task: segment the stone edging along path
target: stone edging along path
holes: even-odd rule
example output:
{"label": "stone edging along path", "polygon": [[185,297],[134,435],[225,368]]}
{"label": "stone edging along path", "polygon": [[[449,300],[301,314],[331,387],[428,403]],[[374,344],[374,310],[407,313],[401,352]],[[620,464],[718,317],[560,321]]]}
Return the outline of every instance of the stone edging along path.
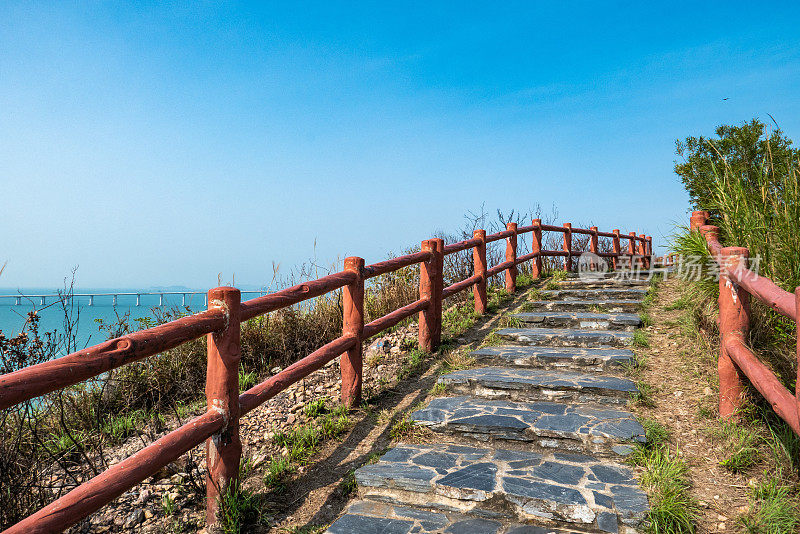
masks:
{"label": "stone edging along path", "polygon": [[421,532],[524,534],[583,532],[630,533],[640,530],[648,510],[647,498],[624,459],[636,443],[645,442],[645,431],[625,405],[637,386],[625,376],[624,367],[635,361],[630,347],[639,317],[634,314],[646,294],[646,285],[610,280],[588,283],[568,278],[558,290],[538,292],[550,299],[532,304],[533,311],[512,316],[521,327],[499,330],[502,346],[486,347],[472,352],[480,367],[448,373],[438,379],[447,393],[411,414],[411,419],[435,432],[435,444],[398,443],[375,463],[356,469],[359,497],[327,530],[330,534],[401,534]]}

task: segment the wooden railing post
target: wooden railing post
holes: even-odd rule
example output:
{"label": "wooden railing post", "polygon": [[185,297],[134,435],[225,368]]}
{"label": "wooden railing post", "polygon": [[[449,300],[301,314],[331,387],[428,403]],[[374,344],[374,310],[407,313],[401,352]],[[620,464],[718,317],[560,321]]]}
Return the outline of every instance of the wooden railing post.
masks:
{"label": "wooden railing post", "polygon": [[[591,231],[590,238],[590,252],[594,254],[598,253],[599,238],[598,233],[598,229],[596,226],[592,226],[589,230]],[[595,264],[593,268],[595,269],[599,269],[599,264]],[[596,261],[593,257],[592,261],[595,262]]]}
{"label": "wooden railing post", "polygon": [[[534,228],[532,232],[532,244],[531,249],[532,253],[541,252],[542,246],[542,240],[541,219],[532,219],[532,224]],[[541,256],[538,256],[533,259],[532,266],[532,279],[538,279],[541,275],[543,262]]]}
{"label": "wooden railing post", "polygon": [[620,229],[614,229],[612,233],[614,234],[612,241],[613,251],[614,255],[612,258],[612,267],[615,271],[618,267],[619,263],[619,256],[621,251],[620,246]]}
{"label": "wooden railing post", "polygon": [[231,287],[217,287],[208,292],[208,309],[221,308],[225,311],[227,321],[225,329],[207,335],[207,369],[206,386],[207,410],[220,412],[223,416],[225,424],[221,430],[206,441],[206,520],[208,532],[218,532],[220,528],[218,515],[221,497],[238,479],[242,447],[239,434],[239,383],[240,345],[240,311],[241,295],[238,289]]}
{"label": "wooden railing post", "polygon": [[572,236],[571,223],[564,223],[563,226],[566,230],[564,233],[564,239],[563,250],[567,253],[565,257],[564,266],[564,270],[568,272],[572,270]]}
{"label": "wooden railing post", "polygon": [[708,218],[708,211],[693,211],[690,217],[690,231],[697,231],[701,226],[705,225]]}
{"label": "wooden railing post", "polygon": [[641,256],[640,263],[641,268],[646,269],[650,266],[647,260],[646,245],[646,236],[640,233],[639,238],[638,248],[640,256]]}
{"label": "wooden railing post", "polygon": [[719,297],[719,311],[720,349],[718,363],[719,391],[719,414],[722,419],[729,419],[735,417],[742,405],[745,386],[742,374],[724,348],[726,340],[733,337],[737,338],[746,343],[748,338],[750,310],[750,302],[749,295],[744,289],[737,286],[726,274],[726,268],[745,267],[749,253],[747,248],[737,247],[726,247],[721,249],[720,258]]}
{"label": "wooden railing post", "polygon": [[473,248],[473,275],[480,275],[481,279],[473,287],[475,311],[479,314],[485,314],[487,307],[487,285],[486,274],[487,270],[486,253],[486,234],[485,230],[474,230],[473,234],[473,238],[480,239],[481,243],[477,245]]}
{"label": "wooden railing post", "polygon": [[[510,222],[506,224],[506,229],[514,233],[506,239],[506,244],[505,261],[516,261],[517,253],[517,223]],[[518,270],[516,264],[505,271],[505,285],[507,293],[515,293],[516,289],[516,279]]]}
{"label": "wooden railing post", "polygon": [[630,262],[629,267],[632,271],[636,266],[637,265],[635,257],[636,251],[635,245],[636,245],[636,232],[630,232],[628,236],[629,242],[628,251],[630,255]]}
{"label": "wooden railing post", "polygon": [[[795,391],[796,405],[798,413],[798,417],[800,420],[800,333],[797,337],[796,350],[797,373]],[[797,287],[795,291],[795,310],[796,324],[800,324],[800,287]],[[799,332],[800,328],[798,328]]]}
{"label": "wooden railing post", "polygon": [[344,260],[344,270],[356,273],[356,278],[352,283],[343,287],[343,335],[352,335],[356,337],[356,342],[353,347],[343,354],[340,360],[341,382],[341,404],[349,408],[358,407],[361,402],[363,367],[363,345],[362,341],[364,321],[363,307],[364,303],[364,280],[363,275],[364,259],[359,257],[349,257]]}
{"label": "wooden railing post", "polygon": [[647,268],[651,267],[653,255],[652,246],[652,236],[646,236],[646,241],[645,246],[647,262]]}
{"label": "wooden railing post", "polygon": [[428,352],[432,352],[438,349],[441,341],[443,274],[444,244],[443,239],[430,239],[422,242],[421,251],[433,253],[431,259],[420,264],[420,282],[419,293],[420,299],[430,299],[430,305],[419,313],[419,320],[418,341],[421,349]]}

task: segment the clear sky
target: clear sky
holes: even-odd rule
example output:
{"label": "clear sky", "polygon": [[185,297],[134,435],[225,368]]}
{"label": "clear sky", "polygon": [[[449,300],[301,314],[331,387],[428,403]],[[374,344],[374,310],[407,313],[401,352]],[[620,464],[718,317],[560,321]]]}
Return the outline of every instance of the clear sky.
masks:
{"label": "clear sky", "polygon": [[800,5],[796,2],[584,2],[404,3],[289,2],[279,5],[213,2],[5,2],[0,7],[0,178],[2,198],[0,263],[8,261],[0,286],[57,286],[76,264],[79,287],[121,287],[180,284],[203,289],[217,284],[217,273],[244,285],[269,282],[274,261],[286,269],[316,254],[322,263],[352,254],[373,262],[440,231],[460,228],[466,210],[528,210],[536,204],[557,206],[562,220],[647,233],[662,244],[676,222],[686,221],[687,197],[673,171],[675,138],[712,133],[716,125],[772,115],[790,137],[800,140]]}

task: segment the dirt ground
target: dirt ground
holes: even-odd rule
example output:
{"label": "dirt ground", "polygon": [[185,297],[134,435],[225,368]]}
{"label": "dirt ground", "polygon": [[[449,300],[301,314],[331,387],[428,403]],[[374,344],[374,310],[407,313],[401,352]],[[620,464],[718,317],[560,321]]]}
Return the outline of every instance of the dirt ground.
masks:
{"label": "dirt ground", "polygon": [[682,332],[678,321],[684,310],[670,310],[664,309],[678,299],[681,281],[673,277],[662,282],[653,305],[648,310],[653,324],[647,327],[649,347],[634,349],[647,360],[640,378],[655,388],[653,395],[655,408],[635,407],[637,415],[656,420],[669,430],[672,444],[685,458],[690,467],[690,477],[694,485],[692,493],[702,507],[702,516],[697,527],[699,533],[745,532],[734,519],[748,510],[748,477],[725,470],[718,463],[724,459],[719,444],[709,436],[709,430],[716,424],[718,385],[716,377],[716,355],[701,347],[699,343]]}

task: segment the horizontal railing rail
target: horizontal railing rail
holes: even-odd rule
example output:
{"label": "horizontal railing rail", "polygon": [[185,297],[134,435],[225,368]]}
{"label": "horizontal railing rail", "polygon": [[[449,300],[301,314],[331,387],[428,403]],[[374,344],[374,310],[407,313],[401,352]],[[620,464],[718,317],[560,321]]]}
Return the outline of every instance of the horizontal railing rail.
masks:
{"label": "horizontal railing rail", "polygon": [[[542,273],[542,257],[564,257],[563,269],[572,270],[572,258],[583,253],[573,249],[572,234],[590,235],[589,251],[610,260],[615,269],[621,258],[628,258],[637,267],[648,268],[652,261],[652,237],[642,235],[599,232],[596,227],[585,229],[544,225],[536,218],[529,227],[508,223],[506,230],[488,235],[482,230],[474,230],[473,238],[447,245],[440,239],[423,240],[420,251],[365,266],[363,258],[347,257],[342,271],[242,302],[240,290],[230,287],[214,288],[207,293],[208,310],[148,329],[128,334],[59,358],[0,376],[0,409],[9,409],[32,399],[91,379],[118,367],[153,356],[205,335],[207,340],[207,370],[206,385],[207,411],[75,488],[27,518],[3,531],[9,534],[27,534],[60,531],[72,526],[201,443],[207,443],[206,502],[208,531],[217,531],[219,496],[238,476],[242,447],[239,435],[239,418],[334,359],[340,358],[341,402],[347,407],[359,406],[361,399],[363,341],[417,314],[420,349],[431,352],[440,345],[443,300],[472,287],[476,312],[486,313],[488,279],[505,271],[505,290],[515,292],[519,264],[531,262],[531,275],[536,280]],[[343,327],[342,335],[243,393],[239,392],[240,323],[342,289]],[[364,302],[365,280],[419,264],[419,299],[364,325]],[[473,275],[443,288],[443,256],[472,249]],[[489,268],[486,258],[487,243],[506,240],[505,260]],[[564,233],[563,250],[542,250],[542,233],[548,231]],[[517,257],[518,236],[531,233],[531,252]],[[598,237],[612,238],[613,253],[598,250]],[[621,240],[628,240],[627,251],[621,248]]]}
{"label": "horizontal railing rail", "polygon": [[[737,417],[744,404],[745,385],[741,377],[742,373],[770,404],[775,413],[789,425],[796,434],[800,435],[800,380],[797,381],[793,395],[748,346],[748,341],[751,317],[750,298],[754,297],[781,315],[797,322],[800,315],[800,287],[795,288],[794,294],[784,290],[767,277],[761,276],[746,267],[750,252],[745,247],[724,247],[719,241],[719,227],[706,224],[710,214],[705,211],[694,211],[690,219],[690,231],[698,231],[704,236],[707,246],[719,268],[719,326],[721,338],[718,367],[720,388],[719,399],[720,418],[728,419]],[[800,338],[797,344],[797,363],[800,364]]]}

